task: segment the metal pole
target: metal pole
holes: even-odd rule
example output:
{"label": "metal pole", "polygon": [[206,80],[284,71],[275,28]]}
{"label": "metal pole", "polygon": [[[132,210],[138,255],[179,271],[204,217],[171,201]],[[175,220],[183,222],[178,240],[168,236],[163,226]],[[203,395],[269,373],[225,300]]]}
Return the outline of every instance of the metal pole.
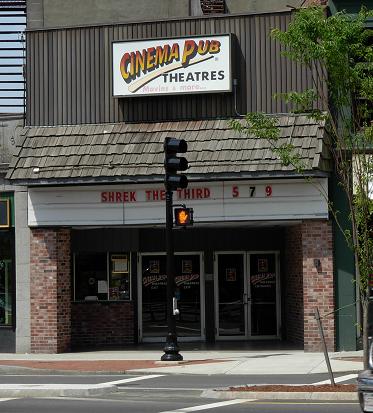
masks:
{"label": "metal pole", "polygon": [[174,253],[173,234],[172,230],[173,224],[173,213],[172,209],[173,193],[171,190],[167,189],[166,194],[166,246],[167,262],[166,266],[167,278],[167,318],[168,332],[164,349],[165,354],[161,358],[162,361],[179,361],[184,359],[179,353],[179,348],[177,343],[176,326],[176,320],[173,311],[173,300],[175,287],[174,286]]}
{"label": "metal pole", "polygon": [[322,325],[320,316],[318,308],[316,308],[315,315],[316,320],[318,325],[320,335],[323,346],[324,355],[328,370],[330,379],[332,385],[336,385],[335,384],[333,373],[331,367],[330,360],[328,354],[325,338]]}

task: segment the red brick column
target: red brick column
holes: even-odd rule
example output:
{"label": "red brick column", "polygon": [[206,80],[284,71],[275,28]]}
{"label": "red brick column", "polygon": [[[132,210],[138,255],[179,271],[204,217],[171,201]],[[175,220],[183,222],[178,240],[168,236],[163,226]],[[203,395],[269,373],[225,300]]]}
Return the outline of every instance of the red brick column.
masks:
{"label": "red brick column", "polygon": [[31,352],[36,353],[58,353],[70,350],[71,334],[71,279],[70,262],[71,258],[70,241],[70,229],[45,228],[31,229],[31,283],[30,287],[31,293]]}
{"label": "red brick column", "polygon": [[[318,306],[321,317],[334,311],[334,287],[332,226],[329,221],[304,221],[302,225],[303,278],[304,320],[304,351],[322,351],[321,343],[317,325],[314,315],[315,310]],[[329,351],[335,351],[335,321],[333,313],[322,320],[326,340]]]}
{"label": "red brick column", "polygon": [[303,344],[304,340],[304,320],[303,285],[303,262],[302,239],[302,225],[287,227],[285,234],[285,242],[284,261],[286,278],[285,283],[284,297],[286,297],[285,308],[286,338],[291,342],[299,343]]}

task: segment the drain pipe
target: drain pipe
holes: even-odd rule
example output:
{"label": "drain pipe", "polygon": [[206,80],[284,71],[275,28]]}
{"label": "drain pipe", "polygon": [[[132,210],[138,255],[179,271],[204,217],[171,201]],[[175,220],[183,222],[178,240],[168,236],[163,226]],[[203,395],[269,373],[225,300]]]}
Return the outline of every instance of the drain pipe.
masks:
{"label": "drain pipe", "polygon": [[237,107],[237,95],[238,83],[238,79],[234,78],[236,79],[233,79],[233,83],[234,101],[234,111],[236,116],[243,118],[246,116],[238,112]]}

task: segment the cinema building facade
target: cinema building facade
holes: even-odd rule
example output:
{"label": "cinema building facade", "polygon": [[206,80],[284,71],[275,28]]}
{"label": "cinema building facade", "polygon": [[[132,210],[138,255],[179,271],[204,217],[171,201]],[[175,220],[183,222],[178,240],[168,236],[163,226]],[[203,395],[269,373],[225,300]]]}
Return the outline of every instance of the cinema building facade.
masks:
{"label": "cinema building facade", "polygon": [[[194,207],[194,227],[175,231],[176,281],[180,312],[177,321],[179,340],[206,342],[228,341],[281,340],[297,343],[307,351],[320,350],[320,344],[314,313],[317,307],[322,316],[329,349],[356,348],[355,310],[350,308],[341,317],[333,312],[338,307],[354,301],[353,271],[341,261],[345,246],[334,252],[341,243],[331,220],[325,194],[337,199],[324,124],[315,122],[302,115],[292,115],[284,104],[271,98],[273,94],[312,86],[312,73],[289,63],[280,54],[280,46],[269,39],[268,34],[273,27],[286,28],[291,18],[290,11],[257,15],[248,14],[192,17],[162,21],[27,31],[27,126],[23,129],[18,154],[11,165],[7,178],[28,188],[28,225],[30,229],[30,282],[21,293],[30,299],[30,351],[35,352],[61,352],[76,349],[123,347],[130,344],[163,341],[166,335],[165,208],[163,141],[167,137],[183,138],[188,142],[189,187],[175,192],[175,203]],[[307,166],[307,181],[290,166],[284,166],[271,151],[268,142],[242,136],[230,128],[229,119],[254,110],[279,114],[280,141],[292,143]]]}

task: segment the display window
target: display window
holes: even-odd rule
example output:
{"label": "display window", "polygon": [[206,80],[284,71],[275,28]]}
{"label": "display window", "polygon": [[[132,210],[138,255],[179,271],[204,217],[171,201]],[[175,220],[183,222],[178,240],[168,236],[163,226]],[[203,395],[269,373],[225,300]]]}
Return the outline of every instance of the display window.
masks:
{"label": "display window", "polygon": [[14,261],[13,257],[14,251],[14,228],[8,229],[0,229],[0,327],[11,327],[14,323],[14,304],[13,299],[14,293],[13,289],[14,283]]}
{"label": "display window", "polygon": [[12,326],[12,279],[11,262],[10,260],[2,259],[0,262],[0,326]]}
{"label": "display window", "polygon": [[74,255],[74,300],[79,301],[97,301],[101,300],[110,301],[131,300],[130,275],[130,253],[78,253]]}

